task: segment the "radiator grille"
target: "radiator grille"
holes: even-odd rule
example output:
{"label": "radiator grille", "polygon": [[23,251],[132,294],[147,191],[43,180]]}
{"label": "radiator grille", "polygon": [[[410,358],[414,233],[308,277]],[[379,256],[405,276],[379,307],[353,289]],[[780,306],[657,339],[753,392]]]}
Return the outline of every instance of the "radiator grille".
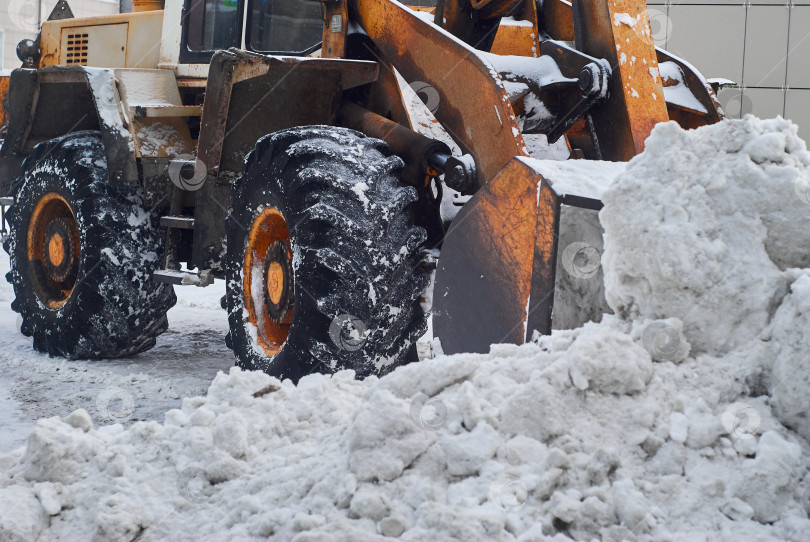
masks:
{"label": "radiator grille", "polygon": [[87,33],[76,33],[67,35],[66,60],[66,64],[71,65],[87,65],[88,46],[89,42],[88,35]]}

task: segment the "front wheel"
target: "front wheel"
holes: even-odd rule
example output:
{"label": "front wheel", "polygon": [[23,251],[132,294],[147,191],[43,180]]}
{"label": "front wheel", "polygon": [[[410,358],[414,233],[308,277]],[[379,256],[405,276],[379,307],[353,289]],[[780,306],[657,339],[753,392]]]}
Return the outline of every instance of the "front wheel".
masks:
{"label": "front wheel", "polygon": [[416,199],[415,190],[401,185],[393,172],[402,166],[401,160],[389,153],[384,143],[348,129],[319,126],[284,130],[261,139],[247,160],[244,173],[234,186],[232,210],[227,219],[227,305],[230,328],[228,342],[242,368],[259,370],[294,381],[311,372],[329,373],[352,368],[358,377],[383,374],[406,361],[418,338],[426,331],[426,315],[420,306],[421,294],[429,281],[429,272],[420,265],[420,246],[426,237],[423,229],[415,227],[410,206]]}

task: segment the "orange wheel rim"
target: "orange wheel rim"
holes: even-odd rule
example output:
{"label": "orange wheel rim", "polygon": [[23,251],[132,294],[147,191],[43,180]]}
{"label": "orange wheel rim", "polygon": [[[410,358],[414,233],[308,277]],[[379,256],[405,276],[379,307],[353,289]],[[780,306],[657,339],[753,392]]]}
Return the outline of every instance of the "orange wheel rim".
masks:
{"label": "orange wheel rim", "polygon": [[293,286],[292,255],[287,223],[280,211],[273,207],[265,207],[251,224],[246,244],[243,272],[243,293],[248,320],[257,330],[257,342],[268,356],[275,356],[280,351],[287,339],[292,319]]}
{"label": "orange wheel rim", "polygon": [[38,201],[30,219],[27,235],[27,253],[31,271],[34,291],[44,305],[52,309],[59,309],[69,300],[76,285],[80,261],[79,234],[75,216],[68,202],[61,196],[55,193],[48,193]]}

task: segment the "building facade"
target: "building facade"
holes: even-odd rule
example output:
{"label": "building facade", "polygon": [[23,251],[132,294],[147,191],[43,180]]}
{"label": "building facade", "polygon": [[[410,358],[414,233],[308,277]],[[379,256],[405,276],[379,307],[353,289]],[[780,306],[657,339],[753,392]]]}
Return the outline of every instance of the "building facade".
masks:
{"label": "building facade", "polygon": [[810,142],[810,0],[683,0],[674,2],[666,0],[647,0],[653,30],[657,45],[694,64],[706,78],[725,78],[735,82],[735,86],[722,89],[718,96],[728,115],[737,119],[750,112],[764,119],[780,115],[794,121],[800,128],[800,136]]}

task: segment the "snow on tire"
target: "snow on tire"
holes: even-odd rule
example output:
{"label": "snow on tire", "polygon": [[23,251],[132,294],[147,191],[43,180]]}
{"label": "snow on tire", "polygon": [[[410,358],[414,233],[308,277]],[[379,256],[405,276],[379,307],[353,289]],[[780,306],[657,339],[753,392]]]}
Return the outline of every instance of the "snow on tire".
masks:
{"label": "snow on tire", "polygon": [[[420,248],[427,234],[414,224],[411,208],[417,194],[413,188],[402,186],[395,174],[403,162],[391,154],[383,142],[344,128],[314,126],[281,131],[261,139],[247,159],[244,173],[234,186],[232,210],[227,219],[227,300],[230,328],[228,341],[242,368],[262,370],[280,378],[297,379],[312,372],[328,373],[352,368],[359,377],[384,374],[410,359],[415,342],[426,330],[426,315],[420,305],[421,295],[429,280],[429,272],[420,266]],[[283,270],[289,255],[292,277],[287,278]]]}
{"label": "snow on tire", "polygon": [[[15,183],[15,202],[7,213],[12,232],[3,246],[10,256],[11,270],[5,277],[13,286],[16,298],[11,307],[22,316],[21,333],[33,337],[34,348],[42,352],[71,359],[101,359],[133,355],[153,347],[157,336],[167,329],[166,312],[177,302],[172,288],[156,282],[152,276],[159,264],[162,247],[160,231],[144,206],[142,188],[135,183],[112,183],[108,181],[104,148],[100,134],[91,131],[73,133],[38,145],[23,164],[24,173]],[[59,265],[72,259],[72,265]]]}

